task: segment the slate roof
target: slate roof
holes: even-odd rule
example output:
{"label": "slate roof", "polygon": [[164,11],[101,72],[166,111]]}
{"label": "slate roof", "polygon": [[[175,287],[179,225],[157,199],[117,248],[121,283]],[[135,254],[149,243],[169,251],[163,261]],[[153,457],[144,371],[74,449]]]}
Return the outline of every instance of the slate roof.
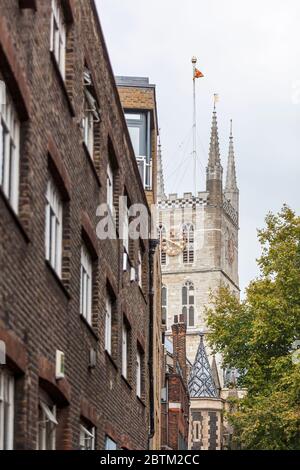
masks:
{"label": "slate roof", "polygon": [[206,352],[203,339],[203,333],[200,336],[200,342],[193,366],[191,372],[188,385],[190,396],[192,398],[218,398],[218,393]]}

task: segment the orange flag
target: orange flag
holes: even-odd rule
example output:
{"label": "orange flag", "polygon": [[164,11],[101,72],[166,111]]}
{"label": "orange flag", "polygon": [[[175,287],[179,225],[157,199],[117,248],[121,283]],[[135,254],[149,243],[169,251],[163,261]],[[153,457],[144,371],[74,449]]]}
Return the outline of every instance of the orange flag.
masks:
{"label": "orange flag", "polygon": [[204,77],[203,73],[199,70],[196,68],[195,67],[194,78],[200,78]]}

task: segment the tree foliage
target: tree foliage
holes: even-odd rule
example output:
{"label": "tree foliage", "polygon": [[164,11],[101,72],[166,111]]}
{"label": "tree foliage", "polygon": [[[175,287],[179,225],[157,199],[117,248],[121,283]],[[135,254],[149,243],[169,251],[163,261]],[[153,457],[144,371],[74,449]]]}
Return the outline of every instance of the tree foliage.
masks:
{"label": "tree foliage", "polygon": [[260,276],[248,285],[245,298],[242,302],[224,286],[213,298],[213,307],[207,310],[207,321],[210,331],[209,340],[214,350],[222,353],[225,366],[237,368],[241,373],[238,385],[247,389],[247,394],[230,413],[228,418],[234,426],[236,439],[243,449],[300,449],[300,365],[292,348],[300,339],[300,218],[285,205],[279,214],[267,214],[265,228],[258,231],[258,237],[263,251],[258,261]]}

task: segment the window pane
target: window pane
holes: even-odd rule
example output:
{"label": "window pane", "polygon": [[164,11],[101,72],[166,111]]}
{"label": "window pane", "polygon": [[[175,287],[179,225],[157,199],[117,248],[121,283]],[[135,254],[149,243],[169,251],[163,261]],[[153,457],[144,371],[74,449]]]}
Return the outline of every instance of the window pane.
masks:
{"label": "window pane", "polygon": [[194,307],[190,307],[189,310],[189,326],[194,326]]}
{"label": "window pane", "polygon": [[92,319],[92,260],[90,255],[88,251],[85,246],[82,246],[81,253],[81,280],[80,287],[81,305],[80,312],[91,325]]}
{"label": "window pane", "polygon": [[110,438],[107,435],[105,445],[105,450],[117,450],[117,446],[115,442]]}
{"label": "window pane", "polygon": [[166,307],[162,307],[162,322],[165,326],[166,323],[167,311]]}
{"label": "window pane", "polygon": [[38,435],[38,439],[37,450],[55,450],[56,446],[56,429],[57,425],[56,414],[56,406],[51,406],[40,400],[39,407]]}
{"label": "window pane", "polygon": [[8,370],[4,369],[0,371],[0,450],[13,450],[14,432],[14,378]]}
{"label": "window pane", "polygon": [[14,107],[8,94],[1,98],[6,100],[6,105],[1,107],[1,114],[0,137],[1,141],[0,146],[0,183],[15,212],[18,212],[19,175],[19,130],[20,124],[16,113]]}
{"label": "window pane", "polygon": [[88,427],[85,425],[80,425],[80,449],[83,450],[94,450],[95,448],[95,428],[93,427]]}
{"label": "window pane", "polygon": [[141,359],[141,355],[139,351],[137,352],[136,363],[136,392],[138,397],[141,397]]}
{"label": "window pane", "polygon": [[168,288],[164,287],[162,289],[162,305],[165,306],[166,306],[167,300],[167,289]]}
{"label": "window pane", "polygon": [[183,307],[182,310],[182,312],[184,319],[185,324],[187,321],[187,307]]}
{"label": "window pane", "polygon": [[131,139],[134,151],[136,156],[139,156],[140,154],[140,128],[138,127],[129,126],[129,132]]}
{"label": "window pane", "polygon": [[131,120],[129,119],[136,120],[140,120],[141,118],[141,114],[125,113],[125,116],[126,120]]}
{"label": "window pane", "polygon": [[187,305],[187,288],[185,285],[182,289],[182,305]]}
{"label": "window pane", "polygon": [[111,333],[112,313],[112,309],[111,300],[107,297],[106,306],[105,326],[105,348],[107,352],[111,354]]}
{"label": "window pane", "polygon": [[112,168],[110,164],[108,164],[107,171],[107,203],[110,209],[112,210],[113,208],[113,173]]}
{"label": "window pane", "polygon": [[127,328],[125,324],[123,324],[122,337],[122,373],[125,378],[127,378],[127,356],[128,338],[128,332]]}
{"label": "window pane", "polygon": [[136,114],[130,115],[132,114],[128,113],[126,115],[127,124],[132,142],[133,146],[136,156],[151,157],[147,155],[147,119],[146,114],[142,113],[139,115],[139,119],[137,119],[138,115]]}
{"label": "window pane", "polygon": [[63,79],[65,78],[65,68],[66,46],[66,27],[64,21],[64,15],[59,4],[57,0],[52,0],[51,32],[50,49],[54,54],[55,58]]}
{"label": "window pane", "polygon": [[46,210],[45,236],[46,258],[59,276],[61,276],[62,239],[62,211],[63,213],[62,201],[58,192],[52,180],[49,180],[47,187],[46,198],[47,199]]}

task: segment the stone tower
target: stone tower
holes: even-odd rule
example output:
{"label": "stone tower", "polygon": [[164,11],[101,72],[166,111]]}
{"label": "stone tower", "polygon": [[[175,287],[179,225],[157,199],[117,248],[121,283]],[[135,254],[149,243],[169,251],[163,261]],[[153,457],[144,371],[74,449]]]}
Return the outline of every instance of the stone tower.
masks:
{"label": "stone tower", "polygon": [[223,170],[220,154],[216,106],[214,106],[212,120],[210,144],[206,177],[206,190],[193,195],[186,192],[181,198],[176,194],[165,195],[161,175],[159,204],[160,214],[159,233],[161,248],[162,282],[162,305],[166,318],[167,334],[171,335],[171,324],[175,315],[182,314],[187,326],[187,357],[192,366],[189,378],[189,387],[191,403],[189,445],[193,449],[221,449],[224,442],[223,430],[226,435],[230,432],[226,423],[222,423],[222,410],[226,408],[226,400],[229,394],[220,356],[210,354],[205,335],[207,329],[205,321],[205,310],[210,304],[210,294],[223,285],[228,286],[231,291],[239,297],[238,254],[239,192],[237,184],[232,129],[232,121],[230,127],[229,148],[225,188],[223,184]]}
{"label": "stone tower", "polygon": [[[185,192],[181,198],[176,194],[162,195],[159,201],[160,219],[159,234],[161,242],[161,255],[163,291],[163,307],[166,314],[167,334],[171,333],[171,326],[174,316],[181,313],[185,316],[187,325],[187,354],[189,361],[193,364],[199,344],[199,330],[205,333],[206,329],[205,320],[205,308],[210,304],[210,292],[215,291],[222,285],[226,285],[239,296],[238,257],[238,209],[239,191],[237,187],[232,132],[231,125],[225,189],[223,185],[223,169],[221,165],[216,107],[213,111],[209,154],[206,177],[206,190],[198,192],[196,196]],[[221,370],[220,358],[216,356],[216,362],[221,388],[223,385],[223,374]],[[211,364],[213,358],[207,352]]]}

